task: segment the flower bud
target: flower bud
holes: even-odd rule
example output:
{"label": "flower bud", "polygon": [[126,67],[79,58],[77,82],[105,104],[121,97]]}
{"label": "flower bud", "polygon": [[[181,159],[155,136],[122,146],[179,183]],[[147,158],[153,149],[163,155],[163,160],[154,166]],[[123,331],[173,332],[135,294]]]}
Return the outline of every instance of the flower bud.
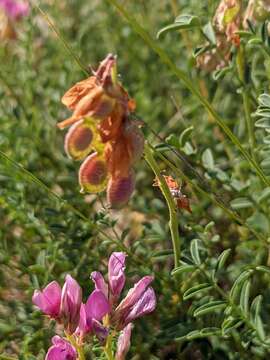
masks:
{"label": "flower bud", "polygon": [[102,156],[98,155],[97,153],[93,153],[86,158],[82,164],[79,171],[79,181],[81,188],[81,192],[88,192],[97,193],[103,191],[106,187],[108,179],[108,175],[107,166]]}
{"label": "flower bud", "polygon": [[105,281],[103,275],[99,272],[96,271],[91,273],[91,278],[92,280],[95,284],[95,289],[102,291],[106,298],[108,298],[108,286]]}
{"label": "flower bud", "polygon": [[75,348],[67,341],[58,336],[53,336],[52,341],[53,345],[49,348],[48,352],[47,352],[45,360],[76,360],[77,358],[77,353]]}
{"label": "flower bud", "polygon": [[110,256],[108,266],[108,275],[110,290],[110,299],[113,304],[119,297],[125,284],[125,262],[126,254],[122,252],[115,252]]}
{"label": "flower bud", "polygon": [[81,288],[77,282],[69,275],[67,274],[65,283],[62,290],[61,302],[60,315],[62,321],[67,332],[71,334],[75,331],[79,323],[80,317],[80,311],[82,300],[82,292]]}
{"label": "flower bud", "polygon": [[134,190],[135,186],[135,180],[134,171],[130,169],[129,175],[124,177],[118,176],[120,177],[111,177],[108,184],[107,191],[107,200],[111,208],[119,208],[125,205],[129,200]]}
{"label": "flower bud", "polygon": [[126,354],[128,353],[130,346],[130,341],[132,328],[132,324],[130,323],[122,330],[119,336],[117,344],[116,358],[114,359],[119,360],[125,360]]}

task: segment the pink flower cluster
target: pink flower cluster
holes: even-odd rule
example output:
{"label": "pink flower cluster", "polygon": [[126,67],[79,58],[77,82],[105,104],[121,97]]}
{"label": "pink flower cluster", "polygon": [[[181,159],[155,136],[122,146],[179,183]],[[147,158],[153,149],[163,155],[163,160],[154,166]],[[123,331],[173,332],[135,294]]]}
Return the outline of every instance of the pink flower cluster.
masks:
{"label": "pink flower cluster", "polygon": [[28,3],[24,1],[10,0],[0,0],[0,8],[2,8],[8,17],[12,19],[13,20],[18,20],[23,17],[29,14],[29,7]]}
{"label": "pink flower cluster", "polygon": [[[153,311],[156,306],[156,298],[153,288],[149,286],[153,280],[153,276],[145,276],[136,283],[128,292],[125,298],[118,304],[123,289],[125,284],[125,264],[126,254],[121,252],[113,252],[109,260],[108,267],[108,284],[100,272],[92,272],[91,277],[95,285],[95,289],[90,295],[85,303],[82,302],[82,290],[78,283],[69,275],[66,276],[65,282],[63,288],[55,281],[51,282],[41,291],[36,289],[32,298],[33,303],[46,315],[63,325],[65,332],[68,336],[72,336],[77,344],[83,344],[87,335],[95,335],[101,343],[104,343],[111,330],[121,331],[118,340],[116,355],[116,359],[124,359],[130,345],[132,322],[136,319]],[[77,356],[76,348],[66,340],[56,336],[52,340],[53,345],[48,351],[46,358],[48,360],[76,360]]]}
{"label": "pink flower cluster", "polygon": [[0,40],[7,41],[16,39],[17,35],[16,28],[16,23],[29,13],[29,6],[28,2],[23,1],[11,0],[0,0]]}

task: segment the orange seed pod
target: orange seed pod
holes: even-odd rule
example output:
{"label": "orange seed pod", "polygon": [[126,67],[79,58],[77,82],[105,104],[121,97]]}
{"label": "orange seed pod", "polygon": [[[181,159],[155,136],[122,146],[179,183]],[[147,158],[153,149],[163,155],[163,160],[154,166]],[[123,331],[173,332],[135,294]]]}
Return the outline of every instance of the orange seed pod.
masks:
{"label": "orange seed pod", "polygon": [[106,162],[105,162],[103,157],[99,155],[95,152],[87,157],[82,164],[79,171],[79,181],[81,188],[81,192],[88,192],[97,193],[103,191],[106,187],[108,179],[108,174]]}
{"label": "orange seed pod", "polygon": [[134,171],[130,169],[130,172],[128,176],[124,177],[112,177],[109,181],[107,189],[107,200],[111,208],[115,208],[116,209],[121,207],[125,205],[129,200],[134,190],[135,186],[135,180]]}

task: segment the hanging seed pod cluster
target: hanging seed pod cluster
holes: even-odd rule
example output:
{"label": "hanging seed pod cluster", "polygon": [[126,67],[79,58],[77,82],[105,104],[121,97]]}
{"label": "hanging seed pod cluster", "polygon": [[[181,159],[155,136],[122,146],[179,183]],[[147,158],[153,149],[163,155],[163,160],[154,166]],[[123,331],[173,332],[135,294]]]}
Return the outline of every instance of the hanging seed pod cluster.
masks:
{"label": "hanging seed pod cluster", "polygon": [[144,137],[136,122],[130,118],[130,113],[135,110],[135,102],[130,97],[117,78],[116,56],[109,54],[100,64],[97,71],[92,71],[94,75],[76,84],[63,96],[62,101],[65,106],[73,112],[72,116],[57,124],[60,129],[70,126],[65,138],[65,151],[71,159],[83,161],[79,171],[79,181],[82,192],[99,193],[107,188],[107,198],[109,205],[113,208],[119,208],[127,203],[135,187],[135,182],[133,166],[142,156],[144,145]]}

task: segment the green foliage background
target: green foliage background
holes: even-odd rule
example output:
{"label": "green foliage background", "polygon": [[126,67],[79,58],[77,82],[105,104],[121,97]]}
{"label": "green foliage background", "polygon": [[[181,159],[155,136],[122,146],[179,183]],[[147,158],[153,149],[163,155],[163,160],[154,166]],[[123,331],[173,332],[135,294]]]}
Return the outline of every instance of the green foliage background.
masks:
{"label": "green foliage background", "polygon": [[[153,174],[143,159],[136,167],[137,183],[134,196],[126,208],[118,212],[107,211],[103,206],[104,197],[80,195],[77,179],[78,164],[68,159],[63,150],[64,133],[57,129],[56,123],[69,115],[60,100],[65,91],[73,84],[84,78],[84,74],[37,9],[33,7],[30,16],[16,26],[18,37],[15,43],[1,44],[0,53],[0,263],[0,351],[22,359],[43,359],[54,332],[54,326],[32,307],[31,298],[34,289],[43,286],[54,279],[63,282],[66,272],[74,276],[83,287],[85,296],[90,293],[92,286],[89,276],[92,270],[106,271],[107,259],[113,250],[126,250],[130,254],[127,260],[128,288],[142,275],[155,273],[154,287],[158,298],[158,306],[155,313],[136,322],[129,359],[266,359],[269,347],[242,337],[243,324],[228,336],[215,335],[174,341],[192,330],[220,326],[223,320],[223,310],[200,317],[193,317],[193,310],[207,300],[196,295],[192,300],[182,300],[183,290],[203,282],[201,270],[182,274],[180,283],[172,277],[173,260],[166,205],[158,189],[152,187]],[[41,1],[41,7],[52,19],[66,41],[84,64],[94,67],[110,52],[118,54],[118,68],[123,83],[137,103],[137,116],[147,124],[143,130],[148,141],[154,145],[165,142],[153,135],[152,129],[171,144],[188,126],[194,128],[188,142],[174,148],[183,154],[192,168],[184,163],[170,150],[164,153],[187,178],[188,182],[183,190],[191,199],[192,213],[179,212],[179,228],[184,256],[189,259],[189,247],[192,239],[200,239],[199,246],[208,267],[215,266],[219,254],[225,249],[232,248],[226,267],[216,281],[226,293],[242,271],[251,266],[268,266],[269,208],[269,189],[262,184],[235,147],[215,124],[212,118],[137,34],[112,6],[105,0],[78,0],[54,1]],[[196,67],[192,51],[205,41],[198,30],[168,33],[159,39],[159,44],[178,67],[185,71],[193,83],[212,104],[248,150],[248,143],[241,92],[244,86],[239,79],[234,54],[231,68],[226,75],[218,80]],[[154,37],[160,28],[174,21],[175,16],[184,13],[198,15],[204,24],[213,17],[218,1],[151,0],[121,1],[126,10]],[[269,58],[260,47],[249,46],[244,38],[248,90],[251,98],[251,113],[256,111],[258,95],[269,91]],[[265,331],[269,330],[270,308],[269,275],[257,271],[252,277],[251,298],[263,295],[262,317]],[[269,157],[269,151],[263,142],[266,133],[259,129],[256,133],[256,153],[259,161]],[[237,213],[249,228],[232,218],[216,204],[221,201],[225,208]],[[177,173],[160,161],[160,168],[181,181]],[[220,295],[210,288],[207,301],[220,300]],[[205,195],[197,191],[190,181],[204,189]],[[89,349],[99,357],[99,348]],[[203,180],[197,177],[193,167]],[[259,240],[252,230],[259,234]]]}

